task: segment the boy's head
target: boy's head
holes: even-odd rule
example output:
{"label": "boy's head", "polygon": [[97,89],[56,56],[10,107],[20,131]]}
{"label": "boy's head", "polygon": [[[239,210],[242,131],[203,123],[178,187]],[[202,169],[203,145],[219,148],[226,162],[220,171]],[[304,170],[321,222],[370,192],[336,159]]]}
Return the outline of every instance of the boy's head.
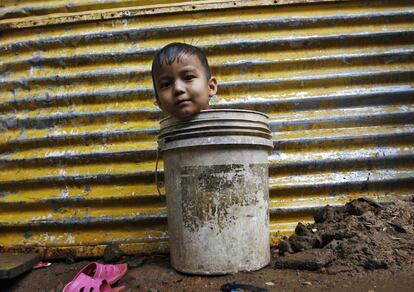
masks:
{"label": "boy's head", "polygon": [[152,65],[152,77],[155,93],[156,101],[159,107],[165,112],[173,117],[182,118],[186,118],[194,115],[205,109],[209,109],[209,99],[217,93],[217,81],[211,74],[206,57],[200,49],[194,46],[182,43],[171,43],[160,50],[154,58]]}

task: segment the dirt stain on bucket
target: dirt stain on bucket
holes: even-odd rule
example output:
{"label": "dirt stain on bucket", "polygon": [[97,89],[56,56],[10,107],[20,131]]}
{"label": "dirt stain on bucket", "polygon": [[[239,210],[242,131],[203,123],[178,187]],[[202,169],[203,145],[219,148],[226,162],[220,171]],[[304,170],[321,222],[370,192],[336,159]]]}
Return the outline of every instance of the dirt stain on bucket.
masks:
{"label": "dirt stain on bucket", "polygon": [[[267,173],[267,164],[251,164],[247,165],[239,164],[231,164],[229,165],[196,166],[184,167],[181,176],[182,202],[186,203],[182,207],[184,227],[190,230],[194,231],[212,222],[221,229],[230,224],[236,218],[231,218],[228,212],[229,208],[237,206],[242,207],[249,206],[253,206],[259,203],[257,193],[261,192],[265,189]],[[266,192],[263,199],[267,201],[268,194]]]}

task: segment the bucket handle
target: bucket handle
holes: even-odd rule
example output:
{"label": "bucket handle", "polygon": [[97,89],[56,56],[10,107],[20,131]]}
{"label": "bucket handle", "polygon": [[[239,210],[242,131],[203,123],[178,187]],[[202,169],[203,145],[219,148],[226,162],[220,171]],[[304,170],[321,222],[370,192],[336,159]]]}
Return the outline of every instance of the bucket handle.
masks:
{"label": "bucket handle", "polygon": [[156,153],[156,157],[155,172],[155,183],[157,187],[158,194],[160,197],[164,196],[165,198],[165,194],[162,194],[160,190],[160,184],[158,178],[158,165],[159,159],[160,147],[157,147]]}

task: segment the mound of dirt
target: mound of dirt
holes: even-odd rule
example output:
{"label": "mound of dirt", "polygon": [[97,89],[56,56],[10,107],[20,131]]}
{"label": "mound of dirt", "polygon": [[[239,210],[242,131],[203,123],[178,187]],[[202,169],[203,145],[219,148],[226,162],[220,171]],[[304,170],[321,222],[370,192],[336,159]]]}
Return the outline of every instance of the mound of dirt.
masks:
{"label": "mound of dirt", "polygon": [[293,235],[279,244],[278,251],[274,253],[273,264],[279,268],[288,268],[308,270],[325,270],[329,273],[347,272],[380,269],[397,269],[406,268],[412,265],[414,253],[414,203],[401,201],[385,205],[381,205],[369,199],[359,198],[348,203],[342,207],[327,206],[314,216],[315,223],[306,225],[299,223]]}

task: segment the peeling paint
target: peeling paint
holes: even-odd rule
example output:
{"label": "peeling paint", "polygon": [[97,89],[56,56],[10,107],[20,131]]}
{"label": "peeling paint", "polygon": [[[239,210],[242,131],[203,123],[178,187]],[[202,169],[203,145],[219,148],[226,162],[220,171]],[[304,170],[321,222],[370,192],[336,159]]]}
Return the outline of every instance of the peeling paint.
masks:
{"label": "peeling paint", "polygon": [[[78,4],[92,3],[101,9],[49,15],[50,9],[62,9],[63,2],[52,1],[46,5],[37,5],[39,15],[5,16],[0,22],[0,28],[13,28],[0,36],[0,133],[0,246],[5,250],[40,251],[47,257],[99,256],[103,254],[105,243],[115,241],[128,253],[168,250],[165,202],[159,197],[153,180],[159,119],[163,116],[154,106],[150,68],[152,57],[156,50],[171,41],[189,41],[206,51],[213,72],[219,80],[219,91],[212,103],[214,108],[236,108],[262,111],[270,115],[275,149],[269,158],[271,231],[272,244],[293,230],[297,221],[311,221],[313,212],[325,204],[340,205],[356,197],[365,196],[382,201],[408,199],[413,196],[414,88],[414,7],[412,1],[277,1],[235,1],[214,2],[178,3],[150,8],[141,6],[129,7],[126,1],[116,2],[110,9],[93,0]],[[30,6],[30,2],[20,2],[19,8]],[[30,227],[31,237],[21,236]]]}

